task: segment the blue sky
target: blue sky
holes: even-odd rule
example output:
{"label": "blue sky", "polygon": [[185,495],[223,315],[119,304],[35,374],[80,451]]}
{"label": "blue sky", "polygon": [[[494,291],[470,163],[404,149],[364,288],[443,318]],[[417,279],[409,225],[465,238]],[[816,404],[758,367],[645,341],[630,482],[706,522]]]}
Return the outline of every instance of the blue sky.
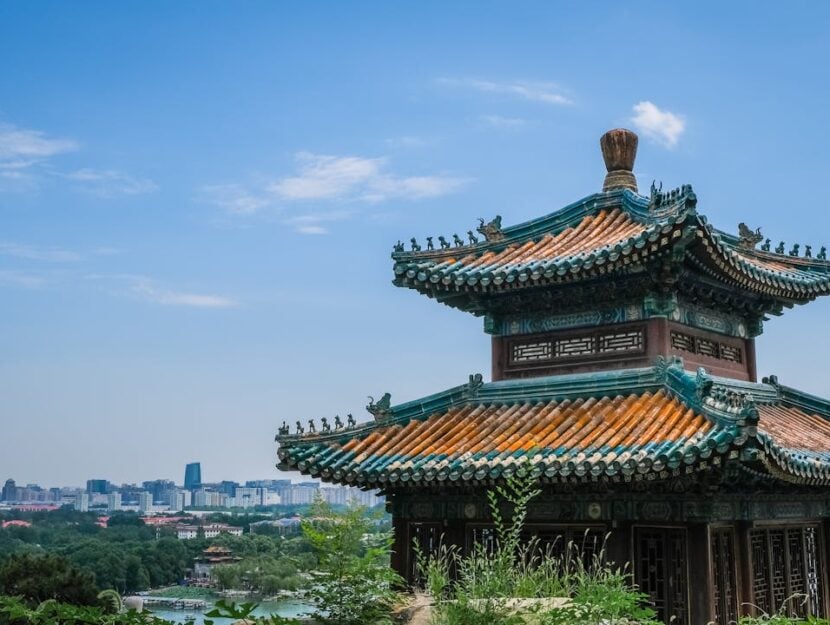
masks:
{"label": "blue sky", "polygon": [[[70,485],[98,476],[120,482],[166,477],[182,480],[185,461],[201,460],[205,480],[273,477],[275,427],[284,420],[363,412],[367,395],[390,391],[396,403],[464,382],[470,372],[489,372],[489,343],[478,320],[392,286],[389,253],[396,239],[465,231],[498,213],[508,225],[544,214],[600,189],[604,173],[597,140],[608,127],[629,126],[641,133],[637,172],[642,190],[655,178],[669,187],[693,183],[701,211],[718,227],[734,231],[742,220],[776,240],[830,245],[830,207],[823,189],[830,172],[827,119],[830,6],[823,3],[416,3],[252,2],[5,2],[0,8],[0,478]],[[812,392],[828,394],[828,302],[818,302],[771,321],[758,343],[760,372]]]}

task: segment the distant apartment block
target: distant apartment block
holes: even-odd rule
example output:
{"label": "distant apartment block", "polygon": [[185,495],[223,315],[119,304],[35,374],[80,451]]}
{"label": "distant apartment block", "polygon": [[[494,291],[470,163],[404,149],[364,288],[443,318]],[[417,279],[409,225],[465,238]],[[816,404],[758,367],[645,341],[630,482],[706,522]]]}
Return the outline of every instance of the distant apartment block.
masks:
{"label": "distant apartment block", "polygon": [[74,507],[76,511],[83,512],[89,512],[89,495],[84,492],[75,495],[74,502]]}
{"label": "distant apartment block", "polygon": [[193,539],[197,538],[201,529],[205,538],[210,539],[214,538],[224,533],[236,536],[241,536],[243,532],[242,528],[219,523],[213,523],[200,526],[196,525],[178,525],[176,528],[177,537],[182,540]]}
{"label": "distant apartment block", "polygon": [[121,497],[121,493],[117,492],[112,492],[107,495],[107,512],[113,512],[120,511],[122,506]]}

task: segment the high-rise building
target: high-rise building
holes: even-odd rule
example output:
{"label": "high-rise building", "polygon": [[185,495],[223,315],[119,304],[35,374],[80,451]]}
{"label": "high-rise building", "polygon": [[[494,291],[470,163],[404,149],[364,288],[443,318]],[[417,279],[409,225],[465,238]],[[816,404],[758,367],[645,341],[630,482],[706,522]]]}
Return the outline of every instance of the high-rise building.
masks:
{"label": "high-rise building", "polygon": [[168,494],[169,510],[172,512],[182,512],[189,503],[190,493],[189,491],[173,491]]}
{"label": "high-rise building", "polygon": [[108,512],[112,512],[121,510],[121,492],[112,492],[107,495],[107,508]]}
{"label": "high-rise building", "polygon": [[89,495],[84,492],[80,492],[75,495],[74,506],[75,510],[81,512],[88,512],[89,508]]}
{"label": "high-rise building", "polygon": [[91,479],[86,481],[86,492],[91,495],[94,494],[106,494],[109,490],[109,484],[108,480],[102,479]]}
{"label": "high-rise building", "polygon": [[9,502],[17,500],[17,489],[15,481],[12,479],[8,479],[5,484],[2,490],[2,500]]}
{"label": "high-rise building", "polygon": [[139,513],[145,513],[152,512],[153,508],[153,496],[151,492],[144,491],[139,494]]}
{"label": "high-rise building", "polygon": [[240,486],[237,482],[224,480],[225,481],[220,482],[218,489],[219,491],[224,493],[229,496],[234,496],[236,491]]}
{"label": "high-rise building", "polygon": [[200,488],[202,483],[200,462],[194,462],[186,465],[184,480],[184,488],[187,490],[194,490]]}
{"label": "high-rise building", "polygon": [[169,499],[170,493],[176,491],[176,486],[174,482],[170,480],[158,479],[159,480],[146,481],[142,483],[144,490],[145,490],[151,493],[154,502],[159,503],[166,503]]}

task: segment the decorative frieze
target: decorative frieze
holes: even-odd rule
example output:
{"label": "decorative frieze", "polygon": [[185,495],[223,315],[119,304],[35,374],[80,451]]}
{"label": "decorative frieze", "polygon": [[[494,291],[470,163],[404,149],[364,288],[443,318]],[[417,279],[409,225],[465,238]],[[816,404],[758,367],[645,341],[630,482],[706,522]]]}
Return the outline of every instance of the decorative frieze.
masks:
{"label": "decorative frieze", "polygon": [[485,316],[484,331],[494,336],[512,336],[586,327],[594,327],[638,321],[656,317],[662,317],[695,328],[739,338],[747,338],[760,334],[760,324],[751,323],[738,315],[729,314],[698,306],[672,298],[667,298],[650,295],[638,302],[629,302],[619,306],[603,309],[587,310],[558,314],[534,314],[508,315],[503,317]]}

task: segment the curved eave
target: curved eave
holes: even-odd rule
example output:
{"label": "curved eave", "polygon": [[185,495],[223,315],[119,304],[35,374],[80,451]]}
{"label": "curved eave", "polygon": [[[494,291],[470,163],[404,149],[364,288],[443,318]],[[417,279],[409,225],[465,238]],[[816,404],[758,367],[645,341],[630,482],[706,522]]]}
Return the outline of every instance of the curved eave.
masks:
{"label": "curved eave", "polygon": [[[696,239],[700,246],[690,246],[689,252],[697,261],[697,266],[714,278],[762,296],[799,303],[805,302],[830,293],[830,263],[812,262],[803,262],[796,264],[791,258],[778,255],[765,254],[763,260],[759,253],[739,249],[725,237],[702,222],[696,230]],[[775,263],[782,268],[776,271],[762,263]]]}
{"label": "curved eave", "polygon": [[594,249],[589,252],[529,262],[471,271],[466,269],[469,259],[461,259],[453,263],[437,265],[432,261],[396,263],[394,283],[398,286],[408,287],[436,297],[453,293],[488,293],[558,284],[563,284],[600,277],[608,274],[629,272],[641,266],[650,259],[667,253],[684,235],[684,215],[663,224],[649,227],[636,236]]}

